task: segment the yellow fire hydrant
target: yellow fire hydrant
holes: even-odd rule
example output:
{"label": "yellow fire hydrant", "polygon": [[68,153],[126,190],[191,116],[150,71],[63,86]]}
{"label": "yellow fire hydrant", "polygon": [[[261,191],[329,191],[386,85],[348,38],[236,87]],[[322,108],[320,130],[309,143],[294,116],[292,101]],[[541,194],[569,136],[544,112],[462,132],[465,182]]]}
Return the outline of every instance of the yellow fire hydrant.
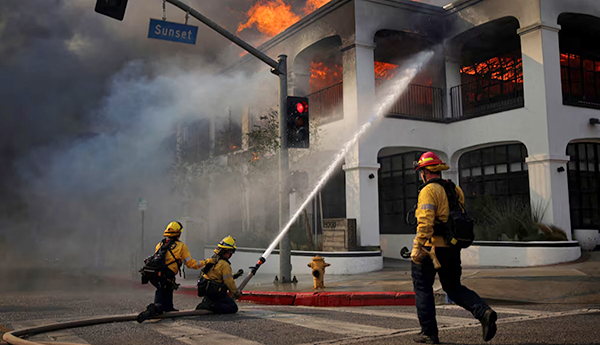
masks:
{"label": "yellow fire hydrant", "polygon": [[325,288],[324,283],[324,279],[325,267],[331,266],[329,265],[331,264],[325,263],[324,258],[317,255],[312,260],[308,265],[308,267],[312,268],[312,272],[314,284],[313,289]]}

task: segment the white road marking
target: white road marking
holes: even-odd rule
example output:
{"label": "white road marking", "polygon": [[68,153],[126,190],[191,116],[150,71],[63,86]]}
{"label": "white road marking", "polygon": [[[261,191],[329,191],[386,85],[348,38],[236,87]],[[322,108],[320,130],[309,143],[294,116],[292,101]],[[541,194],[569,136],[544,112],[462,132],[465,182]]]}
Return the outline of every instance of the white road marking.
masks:
{"label": "white road marking", "polygon": [[[390,317],[406,319],[419,320],[416,312],[409,313],[399,312],[391,310],[381,310],[365,309],[357,307],[343,307],[339,308],[325,307],[319,307],[315,309],[322,310],[328,310],[332,311],[350,313],[383,317],[390,318]],[[440,316],[439,315],[435,317],[439,324],[447,325],[471,323],[472,322],[478,322],[477,320],[470,318],[472,319],[458,317]]]}
{"label": "white road marking", "polygon": [[262,345],[260,343],[210,329],[196,326],[188,326],[183,324],[179,321],[175,321],[172,319],[164,319],[150,326],[152,330],[182,342],[189,345],[204,344],[225,344],[248,345]]}
{"label": "white road marking", "polygon": [[[519,322],[566,316],[582,315],[596,313],[600,313],[600,309],[590,308],[584,308],[575,310],[560,312],[546,312],[534,310],[529,310],[509,309],[512,311],[521,311],[521,315],[527,313],[532,315],[526,315],[522,316],[498,319],[497,323],[499,324]],[[377,340],[378,341],[382,341],[383,339],[392,338],[420,333],[420,329],[406,329],[402,330],[396,330],[383,334],[375,335],[371,334],[352,336],[344,338],[311,343],[313,345],[340,345],[360,343]],[[439,327],[439,331],[450,330],[474,327],[480,327],[479,322],[473,323],[449,326],[443,326]],[[298,344],[301,345],[309,345],[307,344]],[[537,313],[537,315],[532,314]]]}
{"label": "white road marking", "polygon": [[387,334],[394,329],[359,324],[348,322],[338,321],[321,317],[317,317],[306,315],[287,313],[283,312],[260,310],[249,310],[244,312],[244,314],[252,317],[256,317],[294,325],[321,331],[332,333],[345,335],[374,334]]}

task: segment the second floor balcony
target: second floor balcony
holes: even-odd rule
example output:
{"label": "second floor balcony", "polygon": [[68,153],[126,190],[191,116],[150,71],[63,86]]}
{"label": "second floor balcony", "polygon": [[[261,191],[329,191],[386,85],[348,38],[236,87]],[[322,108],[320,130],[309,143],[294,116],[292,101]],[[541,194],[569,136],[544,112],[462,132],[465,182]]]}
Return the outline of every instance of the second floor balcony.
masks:
{"label": "second floor balcony", "polygon": [[[443,89],[414,84],[410,84],[407,89],[392,106],[388,112],[388,117],[441,121],[444,119],[443,112]],[[324,124],[343,119],[343,83],[341,82],[315,92],[308,95],[312,118],[317,120],[320,124]],[[377,80],[376,85],[380,85],[381,81]]]}

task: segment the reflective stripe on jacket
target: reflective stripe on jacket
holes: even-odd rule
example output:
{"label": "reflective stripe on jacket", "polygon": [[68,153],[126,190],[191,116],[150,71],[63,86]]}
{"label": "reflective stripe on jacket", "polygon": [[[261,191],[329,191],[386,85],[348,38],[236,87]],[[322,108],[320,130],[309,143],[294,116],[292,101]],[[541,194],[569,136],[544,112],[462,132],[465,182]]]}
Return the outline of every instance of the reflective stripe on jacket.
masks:
{"label": "reflective stripe on jacket", "polygon": [[[179,271],[178,264],[185,264],[188,268],[193,269],[199,269],[205,266],[205,261],[201,260],[196,260],[192,259],[188,248],[186,244],[180,241],[177,241],[175,247],[171,249],[171,252],[167,250],[165,257],[165,262],[168,266],[170,270],[177,274]],[[162,243],[158,243],[155,250],[158,251],[162,244]],[[174,264],[173,254],[178,262]],[[172,251],[173,255],[170,255]]]}
{"label": "reflective stripe on jacket", "polygon": [[237,288],[235,282],[233,278],[232,271],[230,264],[226,260],[222,259],[217,262],[217,263],[209,272],[203,275],[205,279],[212,280],[220,283],[224,283],[227,287],[229,291],[233,294],[237,293]]}
{"label": "reflective stripe on jacket", "polygon": [[[434,235],[434,225],[437,219],[442,222],[447,222],[449,215],[449,205],[447,196],[443,187],[438,183],[432,182],[423,187],[419,194],[417,208],[414,215],[417,219],[417,234],[415,239],[420,245],[430,246],[447,247],[448,245],[442,236]],[[464,205],[464,193],[460,187],[456,185],[456,190],[460,204]]]}

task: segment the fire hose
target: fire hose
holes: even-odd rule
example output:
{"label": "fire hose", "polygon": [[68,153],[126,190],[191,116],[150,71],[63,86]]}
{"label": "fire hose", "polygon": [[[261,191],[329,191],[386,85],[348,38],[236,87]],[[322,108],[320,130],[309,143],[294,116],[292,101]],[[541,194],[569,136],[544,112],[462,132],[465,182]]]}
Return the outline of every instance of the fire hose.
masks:
{"label": "fire hose", "polygon": [[[113,316],[78,320],[62,323],[57,323],[9,332],[5,333],[1,338],[9,344],[20,345],[37,345],[41,344],[66,345],[80,345],[80,344],[57,342],[35,342],[19,338],[23,336],[31,336],[37,334],[51,332],[66,329],[90,326],[109,323],[132,321],[137,321],[138,314],[133,314],[129,315]],[[152,319],[169,318],[173,318],[211,314],[214,312],[207,310],[191,310],[189,311],[169,312],[151,317]],[[256,268],[250,274],[246,281],[240,285],[240,292],[261,264],[257,264]],[[243,274],[243,270],[240,269],[234,276],[234,280]]]}
{"label": "fire hose", "polygon": [[[42,344],[65,345],[82,345],[80,344],[57,342],[36,342],[27,340],[20,338],[23,336],[31,336],[37,334],[51,332],[66,329],[90,326],[110,323],[132,321],[137,321],[137,314],[131,314],[129,315],[111,316],[78,320],[62,323],[58,323],[18,330],[6,333],[2,337],[8,344],[19,345],[38,345]],[[152,317],[153,319],[164,318],[173,318],[211,314],[214,312],[207,310],[191,310],[189,311],[169,312]]]}

